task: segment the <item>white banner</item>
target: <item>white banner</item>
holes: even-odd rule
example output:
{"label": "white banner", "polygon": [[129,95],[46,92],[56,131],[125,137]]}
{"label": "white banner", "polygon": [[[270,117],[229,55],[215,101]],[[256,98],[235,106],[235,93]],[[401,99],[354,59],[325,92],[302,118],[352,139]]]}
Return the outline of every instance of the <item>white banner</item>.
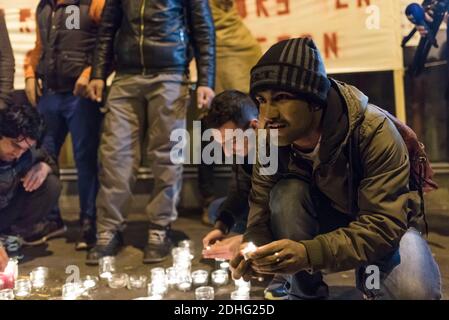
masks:
{"label": "white banner", "polygon": [[[342,73],[393,70],[402,68],[402,51],[399,45],[403,34],[402,28],[406,22],[401,9],[405,0],[234,0],[246,24],[261,43],[264,49],[283,38],[309,35],[313,37],[322,52],[329,73]],[[38,0],[0,0],[0,9],[4,10],[16,61],[16,76],[15,85],[16,89],[24,89],[24,74],[23,65],[26,53],[34,47],[35,37],[35,21],[34,13]]]}

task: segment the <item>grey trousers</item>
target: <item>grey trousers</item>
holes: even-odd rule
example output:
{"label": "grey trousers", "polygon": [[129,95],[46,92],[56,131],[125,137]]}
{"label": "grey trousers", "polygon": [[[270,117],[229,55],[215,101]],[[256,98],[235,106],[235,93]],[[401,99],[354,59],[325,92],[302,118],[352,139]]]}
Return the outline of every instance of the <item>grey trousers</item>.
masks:
{"label": "grey trousers", "polygon": [[174,129],[186,129],[186,113],[190,98],[188,85],[186,77],[180,74],[134,75],[118,74],[114,80],[106,104],[106,112],[99,150],[100,156],[100,168],[99,175],[100,187],[97,199],[97,224],[98,232],[124,230],[126,215],[143,153],[143,140],[148,139],[147,152],[154,178],[154,185],[151,198],[145,210],[150,222],[165,227],[177,218],[176,206],[179,200],[182,182],[182,165],[173,164],[170,160],[170,150],[176,143],[170,141],[170,134]]}

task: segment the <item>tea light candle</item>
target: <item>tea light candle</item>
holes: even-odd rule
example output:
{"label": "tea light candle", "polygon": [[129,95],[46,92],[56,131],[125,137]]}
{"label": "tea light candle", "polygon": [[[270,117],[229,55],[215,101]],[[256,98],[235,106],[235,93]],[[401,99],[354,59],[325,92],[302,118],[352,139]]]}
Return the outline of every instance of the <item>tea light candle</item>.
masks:
{"label": "tea light candle", "polygon": [[236,290],[243,291],[250,291],[251,287],[251,285],[250,281],[244,281],[243,278],[241,278],[237,280],[234,280],[235,285],[236,289]]}
{"label": "tea light candle", "polygon": [[249,259],[248,254],[249,254],[256,251],[257,249],[257,248],[253,242],[249,242],[246,246],[241,252],[245,260],[247,260]]}
{"label": "tea light candle", "polygon": [[14,287],[14,282],[16,278],[17,280],[18,274],[18,263],[16,259],[9,259],[7,265],[2,273],[0,273],[0,289],[13,289]]}
{"label": "tea light candle", "polygon": [[214,288],[209,286],[204,286],[197,288],[195,291],[195,296],[196,300],[214,300]]}
{"label": "tea light candle", "polygon": [[191,259],[195,258],[194,257],[194,245],[193,241],[189,240],[183,240],[178,243],[178,247],[181,248],[187,249],[189,252],[191,256]]}
{"label": "tea light candle", "polygon": [[133,275],[129,277],[128,285],[128,289],[132,290],[133,289],[140,289],[145,287],[147,282],[147,277],[143,275],[135,276],[137,275]]}
{"label": "tea light candle", "polygon": [[87,275],[89,276],[84,277],[82,283],[83,283],[83,287],[88,290],[93,289],[97,287],[99,281],[98,277],[94,276],[93,276]]}
{"label": "tea light candle", "polygon": [[156,267],[158,268],[152,268],[150,272],[151,272],[151,280],[160,280],[165,279],[165,269],[160,267]]}
{"label": "tea light candle", "polygon": [[100,278],[108,280],[111,278],[112,274],[116,272],[115,263],[115,257],[111,256],[106,256],[99,259],[99,274]]}
{"label": "tea light candle", "polygon": [[231,293],[231,300],[249,300],[250,298],[250,296],[249,291],[240,290],[236,290]]}
{"label": "tea light candle", "polygon": [[13,289],[2,289],[4,290],[0,290],[0,300],[14,300],[14,296]]}
{"label": "tea light candle", "polygon": [[178,290],[183,291],[187,291],[191,289],[192,283],[192,278],[190,272],[191,271],[184,271],[178,273],[178,281],[177,286]]}
{"label": "tea light candle", "polygon": [[212,273],[211,275],[212,283],[215,285],[219,286],[226,285],[228,281],[229,275],[228,277],[228,272],[223,270],[217,270],[213,272]]}
{"label": "tea light candle", "polygon": [[83,289],[81,283],[77,282],[69,282],[71,283],[67,283],[62,286],[62,299],[65,300],[75,300],[79,298],[83,292]]}
{"label": "tea light candle", "polygon": [[38,289],[44,288],[46,280],[48,276],[49,270],[47,267],[38,267],[34,269],[33,269],[30,274],[30,278],[33,288]]}
{"label": "tea light candle", "polygon": [[30,280],[28,279],[20,279],[15,282],[14,292],[16,297],[23,298],[27,297],[31,294],[32,284]]}
{"label": "tea light candle", "polygon": [[191,275],[193,283],[196,286],[206,286],[208,282],[208,275],[209,275],[208,271],[204,270],[199,270],[192,272],[192,275]]}
{"label": "tea light candle", "polygon": [[166,269],[166,273],[167,285],[170,287],[175,287],[178,282],[178,278],[177,271],[175,267],[170,267]]}
{"label": "tea light candle", "polygon": [[108,283],[109,287],[114,289],[123,288],[127,286],[128,284],[128,275],[125,273],[115,273],[117,274],[112,274],[108,281]]}
{"label": "tea light candle", "polygon": [[0,273],[0,289],[13,289],[14,287],[14,275],[10,273]]}
{"label": "tea light candle", "polygon": [[165,295],[168,290],[166,283],[160,282],[151,282],[148,286],[148,296],[161,296],[161,300],[164,294]]}

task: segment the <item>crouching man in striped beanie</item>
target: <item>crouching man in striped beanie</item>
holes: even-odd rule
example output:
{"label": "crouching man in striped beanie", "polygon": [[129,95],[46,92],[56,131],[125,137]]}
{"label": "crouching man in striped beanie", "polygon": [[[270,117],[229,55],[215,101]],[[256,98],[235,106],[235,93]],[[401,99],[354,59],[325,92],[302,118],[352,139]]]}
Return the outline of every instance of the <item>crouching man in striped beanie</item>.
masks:
{"label": "crouching man in striped beanie", "polygon": [[411,210],[415,192],[411,185],[409,152],[400,133],[385,111],[369,103],[369,99],[356,88],[328,77],[320,54],[312,39],[300,38],[279,42],[270,48],[251,71],[250,94],[257,103],[260,111],[259,125],[269,130],[276,130],[278,135],[279,170],[273,175],[262,175],[259,163],[253,171],[249,216],[243,246],[252,241],[258,248],[244,257],[241,253],[231,262],[234,277],[249,279],[252,275],[284,275],[290,299],[320,299],[328,297],[328,287],[323,280],[322,272],[334,272],[356,269],[357,288],[369,299],[439,299],[441,294],[439,269],[421,232],[423,214],[418,210]]}

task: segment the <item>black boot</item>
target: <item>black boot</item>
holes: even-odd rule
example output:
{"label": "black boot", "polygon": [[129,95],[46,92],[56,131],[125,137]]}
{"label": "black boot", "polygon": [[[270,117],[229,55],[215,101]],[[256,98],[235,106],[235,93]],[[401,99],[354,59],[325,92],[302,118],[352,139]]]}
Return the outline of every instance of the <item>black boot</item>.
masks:
{"label": "black boot", "polygon": [[97,241],[95,246],[88,252],[86,260],[86,265],[98,265],[100,258],[107,256],[115,256],[123,245],[122,234],[118,231],[112,232],[114,231],[105,231],[97,234]]}
{"label": "black boot", "polygon": [[77,241],[75,247],[76,250],[88,250],[95,246],[96,240],[96,224],[94,219],[89,218],[85,218],[80,221],[80,229]]}
{"label": "black boot", "polygon": [[162,227],[157,225],[151,224],[148,233],[148,241],[146,246],[144,250],[144,254],[143,263],[155,263],[163,261],[169,257],[173,244],[169,236],[169,231],[170,227]]}

